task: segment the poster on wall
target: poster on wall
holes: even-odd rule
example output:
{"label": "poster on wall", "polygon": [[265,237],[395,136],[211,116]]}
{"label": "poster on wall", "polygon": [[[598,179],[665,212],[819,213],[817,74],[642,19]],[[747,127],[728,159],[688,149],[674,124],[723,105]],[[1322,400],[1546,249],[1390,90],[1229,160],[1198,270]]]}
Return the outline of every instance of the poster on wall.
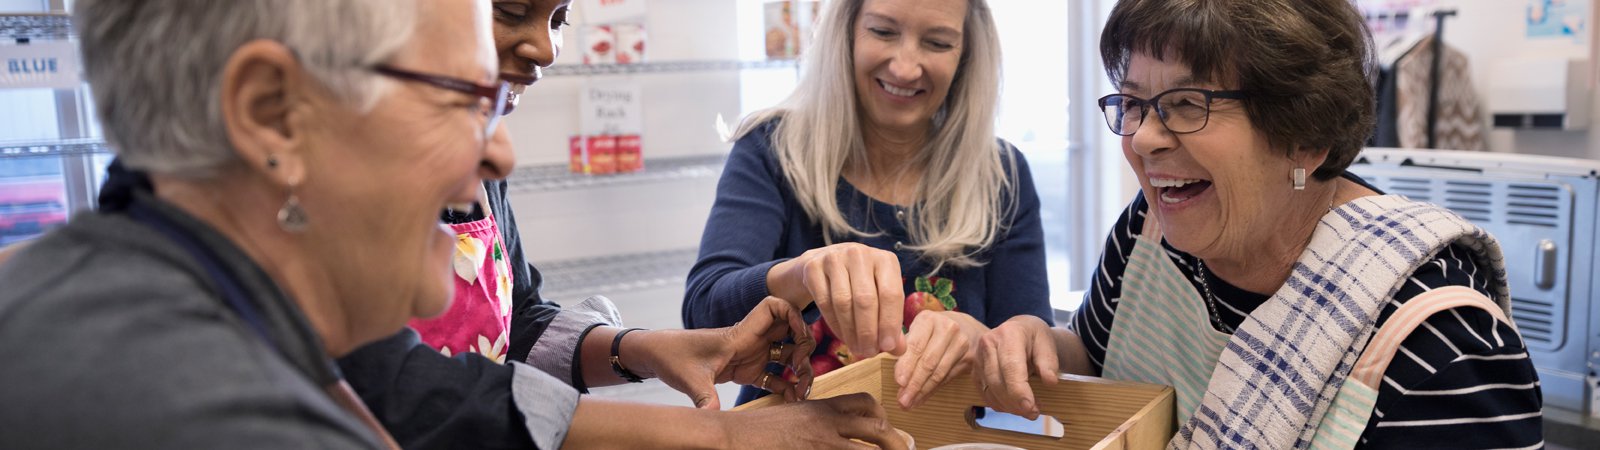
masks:
{"label": "poster on wall", "polygon": [[569,167],[571,172],[595,175],[632,172],[643,170],[642,146],[642,106],[640,85],[634,82],[617,82],[591,81],[586,84],[580,98],[580,134],[570,137],[570,149],[571,155]]}
{"label": "poster on wall", "polygon": [[813,0],[769,0],[764,6],[763,12],[764,26],[764,39],[767,59],[793,59],[811,44],[811,38],[820,8],[820,2]]}
{"label": "poster on wall", "polygon": [[1591,0],[1529,0],[1526,12],[1526,37],[1530,39],[1567,39],[1581,41],[1588,32],[1590,16]]}

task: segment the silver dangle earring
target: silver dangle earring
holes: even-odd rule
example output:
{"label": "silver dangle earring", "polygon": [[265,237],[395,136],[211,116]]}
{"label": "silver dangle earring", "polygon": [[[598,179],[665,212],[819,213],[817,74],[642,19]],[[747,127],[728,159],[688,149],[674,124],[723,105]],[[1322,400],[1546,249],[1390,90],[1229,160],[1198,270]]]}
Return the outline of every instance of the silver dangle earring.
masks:
{"label": "silver dangle earring", "polygon": [[1294,190],[1299,191],[1305,190],[1306,186],[1306,169],[1297,167],[1291,171],[1292,185]]}
{"label": "silver dangle earring", "polygon": [[[308,224],[308,217],[291,188],[288,198],[277,214],[277,222],[282,230],[292,233],[299,233],[304,231]],[[275,169],[279,166],[279,162],[275,155],[268,155],[266,162],[269,169]]]}
{"label": "silver dangle earring", "polygon": [[308,223],[308,218],[307,214],[299,204],[297,196],[291,192],[283,206],[279,210],[277,216],[277,222],[282,230],[292,233],[300,233],[306,230]]}

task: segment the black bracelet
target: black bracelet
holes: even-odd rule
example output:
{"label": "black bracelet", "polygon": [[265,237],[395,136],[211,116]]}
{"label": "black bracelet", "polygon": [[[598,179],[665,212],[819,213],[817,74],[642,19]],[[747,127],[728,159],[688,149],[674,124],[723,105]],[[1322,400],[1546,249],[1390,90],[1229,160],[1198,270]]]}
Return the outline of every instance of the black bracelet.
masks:
{"label": "black bracelet", "polygon": [[631,383],[640,383],[644,379],[622,365],[619,355],[620,345],[624,336],[632,331],[641,330],[641,328],[629,328],[621,331],[616,334],[611,347],[610,358],[611,368],[617,376]]}
{"label": "black bracelet", "polygon": [[582,358],[582,353],[583,344],[586,340],[588,335],[594,330],[606,324],[602,323],[595,323],[588,326],[579,334],[577,351],[574,351],[571,361],[570,370],[570,375],[573,387],[582,394],[589,394],[585,380],[584,379]]}

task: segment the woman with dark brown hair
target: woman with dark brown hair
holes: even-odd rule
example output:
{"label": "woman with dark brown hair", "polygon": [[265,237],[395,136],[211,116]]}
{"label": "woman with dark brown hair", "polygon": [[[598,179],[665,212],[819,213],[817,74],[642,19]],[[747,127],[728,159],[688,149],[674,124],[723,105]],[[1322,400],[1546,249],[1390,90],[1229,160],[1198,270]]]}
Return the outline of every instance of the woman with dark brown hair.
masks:
{"label": "woman with dark brown hair", "polygon": [[1346,171],[1374,126],[1371,38],[1355,6],[1345,0],[1122,0],[1111,14],[1100,41],[1107,74],[1119,91],[1098,100],[1142,188],[1111,232],[1093,286],[1068,328],[1050,328],[1034,317],[1016,317],[981,338],[976,377],[991,406],[1031,416],[1039,413],[1026,379],[1031,371],[1053,384],[1058,370],[1174,386],[1180,426],[1172,446],[1208,448],[1339,448],[1365,447],[1532,448],[1542,446],[1538,378],[1509,315],[1509,297],[1500,250],[1493,236],[1442,207],[1385,194]]}

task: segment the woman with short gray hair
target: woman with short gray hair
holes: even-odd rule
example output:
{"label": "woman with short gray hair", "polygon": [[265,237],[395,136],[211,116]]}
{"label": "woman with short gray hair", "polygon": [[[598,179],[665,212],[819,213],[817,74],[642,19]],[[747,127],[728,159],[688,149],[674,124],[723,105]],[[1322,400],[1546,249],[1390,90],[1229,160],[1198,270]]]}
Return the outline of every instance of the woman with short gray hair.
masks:
{"label": "woman with short gray hair", "polygon": [[[451,298],[449,256],[455,241],[438,223],[441,211],[471,204],[484,180],[504,178],[514,163],[498,119],[507,111],[510,86],[498,77],[486,2],[453,0],[143,0],[78,0],[75,13],[89,76],[110,142],[129,169],[148,175],[148,185],[135,186],[24,248],[0,266],[0,387],[0,448],[399,448],[340,377],[331,359],[400,329],[407,319],[438,314]],[[502,412],[534,422],[571,423],[571,428],[527,430],[538,448],[597,442],[639,445],[751,447],[786,443],[802,427],[822,446],[846,447],[853,437],[896,446],[879,406],[863,395],[736,413],[638,405],[581,397],[563,382],[525,365],[513,364],[509,392],[516,409]],[[753,379],[762,367],[809,346],[798,311],[772,299],[739,326],[697,333],[700,351],[724,358],[718,376]],[[786,336],[798,340],[786,353],[770,343]],[[71,350],[40,353],[39,341]],[[161,50],[174,43],[192,46],[179,53]],[[622,412],[641,420],[636,424],[615,421]]]}

